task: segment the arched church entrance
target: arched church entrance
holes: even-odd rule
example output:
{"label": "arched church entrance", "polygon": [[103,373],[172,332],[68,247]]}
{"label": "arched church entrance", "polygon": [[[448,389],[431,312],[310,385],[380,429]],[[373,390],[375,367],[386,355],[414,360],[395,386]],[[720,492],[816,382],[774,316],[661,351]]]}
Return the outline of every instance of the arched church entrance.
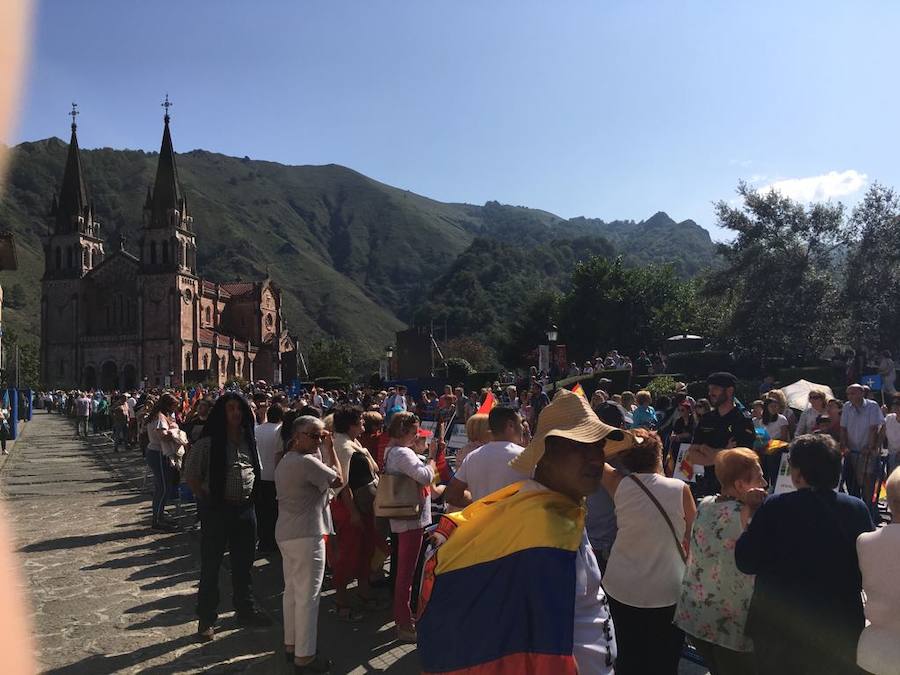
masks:
{"label": "arched church entrance", "polygon": [[84,368],[82,379],[82,387],[85,389],[92,389],[97,387],[97,375],[95,367],[89,365]]}
{"label": "arched church entrance", "polygon": [[137,374],[135,366],[129,364],[125,366],[123,370],[122,381],[123,389],[128,390],[133,390],[137,388]]}
{"label": "arched church entrance", "polygon": [[101,387],[104,392],[110,392],[119,388],[119,378],[117,365],[111,361],[106,361],[101,368]]}

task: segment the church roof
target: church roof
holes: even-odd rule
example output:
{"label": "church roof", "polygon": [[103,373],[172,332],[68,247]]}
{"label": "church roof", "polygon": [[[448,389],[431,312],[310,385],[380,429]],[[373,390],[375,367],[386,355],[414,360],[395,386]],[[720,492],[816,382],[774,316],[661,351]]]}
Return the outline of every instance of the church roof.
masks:
{"label": "church roof", "polygon": [[229,293],[232,298],[235,298],[254,294],[256,285],[252,282],[229,282],[220,284],[220,287]]}
{"label": "church roof", "polygon": [[251,343],[248,345],[247,341],[243,340],[206,328],[198,328],[198,339],[201,345],[206,346],[212,346],[218,344],[219,347],[230,347],[234,350],[239,351],[243,351],[249,346],[249,351],[256,351],[257,347]]}
{"label": "church roof", "polygon": [[72,216],[84,215],[90,204],[90,200],[86,186],[76,131],[77,126],[73,120],[71,127],[71,136],[59,199],[54,206],[54,215],[56,222],[56,232],[63,233],[72,229]]}

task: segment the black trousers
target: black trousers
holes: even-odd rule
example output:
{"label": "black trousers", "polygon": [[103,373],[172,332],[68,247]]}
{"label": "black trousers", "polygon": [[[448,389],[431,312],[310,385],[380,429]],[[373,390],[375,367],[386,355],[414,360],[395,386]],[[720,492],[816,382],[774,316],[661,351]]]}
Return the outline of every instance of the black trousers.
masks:
{"label": "black trousers", "polygon": [[639,608],[620,603],[608,595],[609,604],[612,615],[618,654],[615,666],[616,675],[677,675],[684,639],[684,632],[673,624],[675,605],[658,608]]}
{"label": "black trousers", "polygon": [[255,508],[257,523],[257,531],[260,550],[272,550],[276,549],[275,528],[277,517],[277,503],[276,490],[274,481],[259,481],[255,498]]}
{"label": "black trousers", "polygon": [[214,623],[218,616],[219,592],[219,572],[225,551],[229,550],[232,584],[232,600],[234,608],[239,613],[252,611],[254,607],[251,579],[251,569],[255,555],[256,541],[256,517],[252,502],[248,501],[242,505],[224,504],[215,506],[202,502],[198,504],[201,522],[201,563],[200,580],[197,603],[197,614],[200,620],[209,623]]}

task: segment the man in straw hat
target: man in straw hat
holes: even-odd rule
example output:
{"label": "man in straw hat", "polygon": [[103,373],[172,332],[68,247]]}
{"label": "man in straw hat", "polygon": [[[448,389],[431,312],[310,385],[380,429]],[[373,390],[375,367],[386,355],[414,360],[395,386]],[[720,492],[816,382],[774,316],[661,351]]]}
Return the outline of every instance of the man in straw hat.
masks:
{"label": "man in straw hat", "polygon": [[584,530],[584,498],[600,489],[605,459],[633,446],[635,435],[600,422],[583,397],[562,389],[542,412],[532,442],[509,464],[525,478],[477,501],[461,512],[444,516],[438,524],[432,548],[427,555],[419,605],[418,642],[424,673],[459,673],[481,668],[485,672],[612,673],[615,656],[615,640],[597,563]]}

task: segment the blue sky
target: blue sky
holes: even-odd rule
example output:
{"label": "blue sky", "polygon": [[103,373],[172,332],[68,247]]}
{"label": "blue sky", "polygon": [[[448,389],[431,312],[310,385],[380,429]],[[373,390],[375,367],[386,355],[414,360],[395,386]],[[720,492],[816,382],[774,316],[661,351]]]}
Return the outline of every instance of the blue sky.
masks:
{"label": "blue sky", "polygon": [[873,180],[900,188],[897,135],[899,99],[896,27],[900,24],[900,2],[647,2],[639,0],[577,2],[392,0],[247,2],[193,1],[49,0],[37,4],[31,58],[18,130],[8,142],[67,135],[69,103],[78,101],[81,146],[159,149],[163,95],[170,94],[176,150],[199,148],[291,164],[341,163],[379,180],[441,200],[480,203],[490,199],[549,210],[560,215],[643,219],[662,209],[678,220],[693,218],[717,236],[711,202],[732,197],[739,178],[778,188],[801,199],[832,198],[852,204]]}

